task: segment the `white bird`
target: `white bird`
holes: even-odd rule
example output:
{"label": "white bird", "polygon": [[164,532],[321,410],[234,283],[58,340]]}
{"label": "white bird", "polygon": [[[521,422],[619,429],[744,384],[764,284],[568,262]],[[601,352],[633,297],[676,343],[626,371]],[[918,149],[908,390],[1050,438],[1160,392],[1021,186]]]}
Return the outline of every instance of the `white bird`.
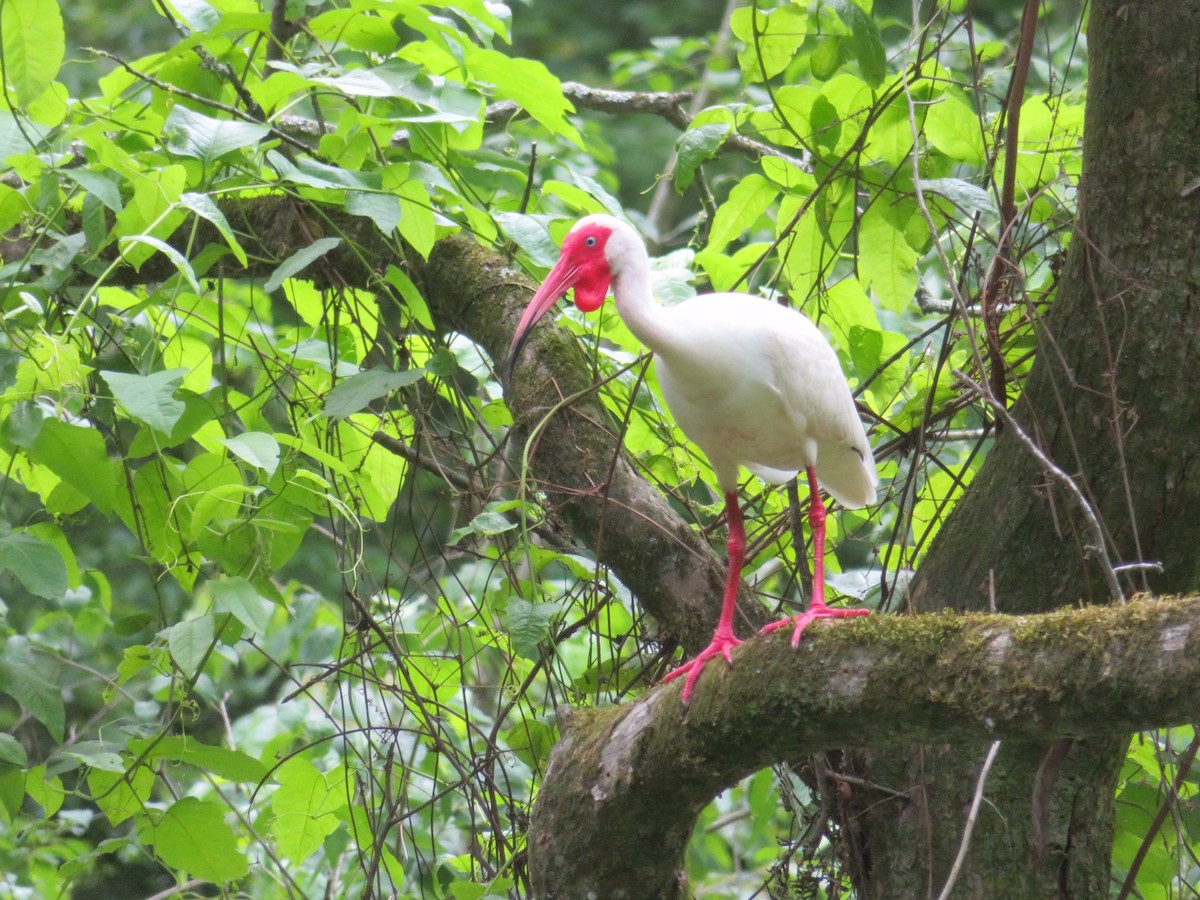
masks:
{"label": "white bird", "polygon": [[867,609],[831,609],[824,601],[825,511],[818,484],[845,507],[858,508],[874,503],[877,477],[872,451],[835,352],[815,325],[801,313],[760,297],[739,293],[706,294],[667,308],[653,299],[649,256],[641,238],[631,226],[613,216],[598,214],[579,219],[564,239],[560,259],[536,292],[519,323],[510,348],[509,373],[533,326],[571,288],[576,306],[586,313],[600,308],[611,286],[617,310],[632,334],[653,352],[662,394],[681,429],[707,456],[725,500],[728,523],[728,571],[721,615],[710,645],[692,660],[670,673],[664,681],[686,675],[682,699],[686,704],[706,662],[719,655],[731,662],[730,650],[741,643],[732,632],[735,603],[747,541],[737,494],[740,465],[770,482],[784,482],[805,470],[810,490],[810,522],[814,541],[813,596],[807,612],[765,626],[763,633],[793,624],[792,644],[797,646],[804,628],[815,619],[867,615]]}

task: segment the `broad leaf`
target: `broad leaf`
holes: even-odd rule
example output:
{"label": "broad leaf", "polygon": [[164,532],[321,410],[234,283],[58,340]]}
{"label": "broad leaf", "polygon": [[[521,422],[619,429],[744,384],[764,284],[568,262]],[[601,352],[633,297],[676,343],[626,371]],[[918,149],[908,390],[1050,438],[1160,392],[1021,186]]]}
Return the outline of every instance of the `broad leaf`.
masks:
{"label": "broad leaf", "polygon": [[263,124],[214,118],[177,104],[168,116],[163,127],[169,149],[177,154],[198,159],[207,165],[232,152],[257,144],[270,133],[270,127]]}
{"label": "broad leaf", "polygon": [[147,827],[140,827],[139,832],[143,838],[154,845],[156,853],[167,865],[181,869],[198,878],[219,883],[243,877],[249,870],[248,860],[238,849],[234,833],[225,820],[226,806],[215,801],[203,801],[193,797],[185,797],[172,805],[158,821]]}
{"label": "broad leaf", "polygon": [[341,245],[341,239],[330,237],[318,239],[310,245],[294,253],[281,263],[267,280],[263,287],[264,291],[269,293],[274,291],[287,279],[296,275],[317,259]]}
{"label": "broad leaf", "polygon": [[54,601],[61,601],[65,596],[69,587],[66,565],[60,552],[52,545],[28,533],[16,532],[0,537],[0,570],[13,575],[33,594]]}
{"label": "broad leaf", "polygon": [[112,391],[114,397],[131,416],[165,435],[169,435],[185,410],[184,402],[173,397],[183,382],[186,371],[182,368],[142,375],[105,371],[99,373]]}
{"label": "broad leaf", "polygon": [[253,633],[261,637],[267,635],[275,605],[268,599],[262,596],[247,579],[240,577],[232,577],[211,582],[210,587],[217,611],[230,612]]}
{"label": "broad leaf", "polygon": [[0,50],[4,61],[3,74],[19,105],[29,104],[40,96],[57,76],[65,55],[65,35],[62,16],[57,2],[42,0],[5,0],[0,6]]}
{"label": "broad leaf", "polygon": [[181,671],[189,678],[193,675],[206,658],[213,643],[215,632],[215,621],[213,615],[207,615],[183,621],[171,627],[168,632],[168,645],[172,657]]}
{"label": "broad leaf", "polygon": [[220,441],[229,451],[251,465],[264,470],[268,476],[273,475],[279,463],[280,449],[279,442],[273,435],[263,432],[249,432]]}
{"label": "broad leaf", "polygon": [[342,418],[366,408],[371,402],[395,390],[415,383],[425,376],[425,369],[411,369],[399,372],[378,368],[361,372],[339,382],[327,395],[322,415],[331,418]]}

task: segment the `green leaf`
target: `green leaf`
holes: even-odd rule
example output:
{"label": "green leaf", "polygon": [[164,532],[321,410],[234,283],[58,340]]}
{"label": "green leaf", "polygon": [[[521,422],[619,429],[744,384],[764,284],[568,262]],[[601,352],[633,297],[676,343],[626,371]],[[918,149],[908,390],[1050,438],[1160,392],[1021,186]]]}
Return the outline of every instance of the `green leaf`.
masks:
{"label": "green leaf", "polygon": [[279,441],[273,435],[263,432],[248,432],[228,439],[221,439],[220,442],[235,455],[251,465],[264,470],[268,476],[273,475],[279,463],[280,451]]}
{"label": "green leaf", "polygon": [[752,83],[768,80],[784,71],[790,64],[807,35],[807,13],[793,6],[785,6],[766,12],[753,5],[735,10],[730,20],[732,31],[746,45],[738,53],[739,65],[746,80]]}
{"label": "green leaf", "polygon": [[948,92],[927,108],[924,120],[924,134],[935,148],[952,159],[971,165],[980,165],[984,162],[986,154],[980,120],[974,111],[953,92]]}
{"label": "green leaf", "polygon": [[0,733],[0,764],[13,765],[23,767],[27,765],[28,761],[25,749],[17,740],[7,733]]}
{"label": "green leaf", "polygon": [[268,775],[267,767],[258,760],[241,751],[205,744],[192,737],[184,735],[172,735],[160,739],[130,740],[129,751],[139,755],[145,752],[147,761],[168,760],[190,764],[228,781],[244,783],[259,783]]}
{"label": "green leaf", "polygon": [[850,43],[865,80],[873,88],[878,87],[886,75],[886,55],[877,25],[869,14],[852,0],[833,0],[833,6],[845,25],[851,30]]}
{"label": "green leaf", "polygon": [[57,2],[42,0],[5,0],[0,6],[0,34],[2,41],[0,48],[4,61],[3,74],[19,105],[29,104],[40,96],[57,76],[65,55],[65,35],[62,16]]}
{"label": "green leaf", "polygon": [[356,374],[339,382],[328,394],[321,415],[330,418],[344,418],[367,407],[371,402],[395,390],[415,383],[424,377],[426,371],[422,368],[396,372],[381,368],[374,368]]}
{"label": "green leaf", "polygon": [[111,772],[93,768],[88,772],[87,783],[93,800],[108,819],[111,824],[115,826],[143,811],[150,798],[155,781],[155,774],[148,766],[140,765],[129,776],[124,772]]}
{"label": "green leaf", "polygon": [[294,253],[280,264],[267,280],[263,287],[264,291],[269,293],[277,289],[285,280],[294,276],[307,267],[310,263],[333,250],[341,244],[341,238],[328,237],[319,239],[312,244]]}
{"label": "green leaf", "polygon": [[145,245],[164,254],[187,281],[197,294],[202,293],[199,281],[189,260],[175,248],[160,239],[144,234],[122,236],[119,240],[122,254],[137,269],[152,253],[141,254],[131,250],[130,245]]}
{"label": "green leaf", "polygon": [[262,596],[248,580],[242,577],[232,577],[211,582],[210,587],[217,611],[230,612],[252,632],[259,636],[267,635],[275,605],[268,599]]}
{"label": "green leaf", "polygon": [[398,198],[389,194],[359,191],[349,191],[346,198],[346,211],[354,215],[371,219],[382,234],[390,235],[401,222],[401,205]]}
{"label": "green leaf", "polygon": [[43,422],[29,453],[33,461],[47,467],[58,477],[86,496],[100,512],[107,514],[112,511],[116,494],[116,475],[102,435],[95,429],[72,425],[52,419]]}
{"label": "green leaf", "polygon": [[117,178],[114,174],[81,168],[68,168],[61,170],[63,174],[78,184],[86,191],[98,199],[114,213],[120,213],[124,207]]}
{"label": "green leaf", "polygon": [[424,183],[415,179],[410,179],[401,184],[398,190],[401,208],[401,215],[398,227],[401,235],[422,257],[427,259],[436,239],[434,209],[432,200]]}
{"label": "green leaf", "polygon": [[706,160],[711,159],[732,131],[732,126],[727,123],[709,123],[686,131],[676,143],[677,160],[674,175],[676,190],[682,193],[691,185],[696,169]]}
{"label": "green leaf", "polygon": [[232,152],[257,144],[270,133],[270,127],[263,124],[213,118],[178,104],[171,111],[163,125],[163,132],[167,139],[167,148],[177,154],[198,159],[207,165]]}
{"label": "green leaf", "polygon": [[918,255],[908,244],[902,232],[889,221],[881,203],[876,202],[861,217],[859,229],[859,269],[864,285],[872,288],[884,306],[894,311],[900,311],[912,303],[918,283],[916,267]]}
{"label": "green leaf", "polygon": [[924,191],[938,194],[946,198],[966,213],[986,213],[999,214],[993,194],[965,180],[956,178],[941,178],[939,179],[921,179],[918,183]]}
{"label": "green leaf", "polygon": [[309,762],[301,757],[295,757],[279,767],[275,775],[280,785],[271,798],[273,814],[271,828],[278,842],[280,852],[289,859],[298,862],[307,859],[338,826],[340,821],[336,813],[347,805],[343,776],[322,774]]}
{"label": "green leaf", "polygon": [[532,603],[515,596],[509,600],[506,618],[506,623],[514,651],[519,655],[527,659],[536,661],[540,658],[539,645],[549,637],[551,622],[561,613],[563,605],[560,601]]}
{"label": "green leaf", "polygon": [[168,646],[172,657],[181,671],[188,677],[194,674],[207,657],[213,644],[215,633],[215,618],[211,615],[205,615],[196,618],[183,621],[171,627],[168,633]]}
{"label": "green leaf", "polygon": [[49,681],[44,674],[36,670],[26,645],[11,638],[5,648],[5,658],[0,660],[0,691],[12,697],[31,715],[43,724],[55,740],[62,743],[65,727],[65,707],[61,689]]}
{"label": "green leaf", "polygon": [[210,222],[220,232],[241,265],[246,266],[248,261],[245,251],[237,240],[224,214],[208,195],[194,192],[186,192],[181,195],[179,200],[180,204],[202,218]]}
{"label": "green leaf", "polygon": [[169,866],[182,869],[197,878],[215,882],[222,882],[244,877],[249,871],[248,860],[238,849],[234,832],[224,819],[227,807],[215,801],[203,801],[193,797],[185,797],[172,805],[155,824],[139,827],[139,834],[145,841],[154,845],[156,855]]}
{"label": "green leaf", "polygon": [[779,194],[779,188],[761,175],[754,173],[742,179],[731,191],[728,198],[718,209],[713,219],[706,253],[722,251],[729,243],[741,235],[760,218]]}
{"label": "green leaf", "polygon": [[495,221],[506,236],[518,245],[537,266],[548,268],[553,266],[559,255],[559,249],[552,238],[543,218],[515,212],[499,212],[494,215]]}
{"label": "green leaf", "polygon": [[52,601],[62,601],[69,587],[66,565],[61,554],[54,546],[28,533],[17,532],[0,537],[0,571],[7,571],[16,577],[31,593]]}
{"label": "green leaf", "polygon": [[142,375],[105,371],[99,373],[112,391],[114,397],[131,416],[165,435],[169,435],[185,410],[184,402],[175,398],[174,394],[181,386],[187,371],[181,368]]}
{"label": "green leaf", "polygon": [[534,60],[511,57],[497,51],[468,45],[465,51],[466,68],[472,79],[492,86],[498,96],[511,100],[554,133],[560,135],[577,144],[581,144],[581,137],[566,116],[573,109],[563,94],[561,83],[542,62]]}

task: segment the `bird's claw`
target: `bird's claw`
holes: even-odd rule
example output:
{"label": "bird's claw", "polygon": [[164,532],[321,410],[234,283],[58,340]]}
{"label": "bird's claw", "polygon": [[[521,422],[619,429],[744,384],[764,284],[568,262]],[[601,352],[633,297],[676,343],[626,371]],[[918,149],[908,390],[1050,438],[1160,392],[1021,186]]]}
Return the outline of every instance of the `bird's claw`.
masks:
{"label": "bird's claw", "polygon": [[663,679],[664,683],[686,675],[681,699],[685,705],[689,703],[693,688],[707,662],[718,656],[723,657],[727,663],[732,664],[731,650],[743,642],[731,635],[714,635],[710,644],[695,657],[669,673]]}
{"label": "bird's claw", "polygon": [[859,617],[869,615],[871,611],[864,609],[833,608],[823,604],[815,605],[806,612],[794,616],[790,616],[769,624],[761,629],[760,634],[768,634],[789,625],[794,626],[791,642],[793,648],[798,647],[803,632],[813,620],[830,618],[835,619]]}

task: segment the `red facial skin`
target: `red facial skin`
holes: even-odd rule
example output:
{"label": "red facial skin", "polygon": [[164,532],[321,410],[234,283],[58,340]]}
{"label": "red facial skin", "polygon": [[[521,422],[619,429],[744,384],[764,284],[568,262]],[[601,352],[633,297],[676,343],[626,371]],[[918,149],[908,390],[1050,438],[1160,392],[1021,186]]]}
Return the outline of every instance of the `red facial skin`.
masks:
{"label": "red facial skin", "polygon": [[509,381],[517,358],[534,325],[569,290],[574,289],[574,302],[577,308],[586,313],[599,309],[606,297],[612,274],[604,251],[611,231],[602,225],[591,225],[571,231],[564,240],[560,258],[537,291],[524,312],[516,330],[509,352],[508,371]]}

